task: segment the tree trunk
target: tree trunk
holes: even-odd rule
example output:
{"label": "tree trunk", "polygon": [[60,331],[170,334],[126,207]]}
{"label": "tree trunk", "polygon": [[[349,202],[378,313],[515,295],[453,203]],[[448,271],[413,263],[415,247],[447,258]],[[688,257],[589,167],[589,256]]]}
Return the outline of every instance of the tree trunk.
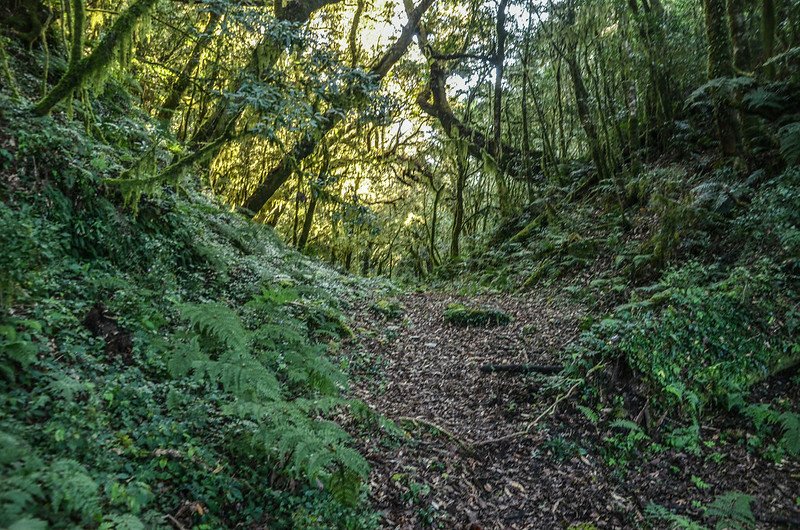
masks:
{"label": "tree trunk", "polygon": [[734,66],[741,71],[749,71],[752,67],[752,55],[748,39],[747,32],[745,14],[745,0],[727,0],[728,19],[730,26],[730,32],[733,46]]}
{"label": "tree trunk", "polygon": [[310,233],[317,204],[321,193],[323,184],[327,176],[330,160],[329,152],[326,148],[324,151],[324,159],[317,178],[317,183],[310,186],[310,193],[311,195],[309,203],[304,219],[301,235],[298,244],[298,249],[302,251],[307,244]]}
{"label": "tree trunk", "polygon": [[170,87],[170,91],[160,109],[157,116],[163,127],[167,129],[174,113],[178,107],[185,93],[192,81],[192,76],[199,64],[202,54],[212,39],[214,31],[222,17],[219,12],[212,10],[209,15],[209,19],[203,31],[196,42],[190,54],[187,62],[179,74]]}
{"label": "tree trunk", "polygon": [[463,229],[464,219],[464,188],[465,188],[468,165],[459,152],[457,154],[457,160],[458,172],[455,184],[455,192],[453,212],[453,219],[452,234],[450,248],[450,257],[455,258],[459,256],[460,252],[460,237]]}
{"label": "tree trunk", "polygon": [[297,246],[299,250],[303,250],[307,244],[313,220],[319,197],[319,191],[312,190],[310,200],[304,219],[301,235]]}
{"label": "tree trunk", "polygon": [[436,247],[436,241],[438,217],[438,208],[442,193],[444,189],[444,185],[442,185],[438,188],[434,187],[433,182],[430,182],[435,192],[433,204],[433,212],[431,220],[431,230],[429,242],[429,251],[431,255],[431,259],[434,265],[438,265],[438,261],[436,257],[437,252]]}
{"label": "tree trunk", "polygon": [[[723,77],[731,77],[735,75],[734,68],[732,46],[729,30],[725,0],[704,0],[705,24],[707,39],[708,67],[708,78],[713,79]],[[722,153],[727,156],[735,156],[738,152],[739,137],[738,128],[738,120],[733,110],[725,102],[717,102],[715,110],[715,114]]]}
{"label": "tree trunk", "polygon": [[76,68],[78,63],[83,58],[85,15],[85,9],[84,0],[72,0],[72,28],[70,53],[68,66],[68,70]]}
{"label": "tree trunk", "polygon": [[586,135],[591,157],[595,165],[600,181],[609,177],[605,157],[600,142],[596,127],[591,115],[591,110],[589,106],[589,94],[584,83],[583,78],[575,57],[564,57],[572,82],[575,96],[577,113],[584,131]]}
{"label": "tree trunk", "polygon": [[502,83],[504,71],[505,53],[505,44],[507,36],[507,32],[505,28],[507,0],[499,0],[496,21],[496,48],[494,60],[495,72],[495,78],[493,96],[493,150],[491,154],[497,165],[495,175],[500,211],[502,216],[507,217],[512,213],[507,185],[500,163],[503,157],[503,150],[501,125],[502,103]]}
{"label": "tree trunk", "polygon": [[[764,62],[768,61],[774,54],[774,46],[776,23],[776,15],[775,0],[762,0],[762,21],[761,25],[762,39],[762,43],[764,51]],[[766,66],[766,74],[769,79],[773,79],[775,74],[775,69],[773,65]]]}

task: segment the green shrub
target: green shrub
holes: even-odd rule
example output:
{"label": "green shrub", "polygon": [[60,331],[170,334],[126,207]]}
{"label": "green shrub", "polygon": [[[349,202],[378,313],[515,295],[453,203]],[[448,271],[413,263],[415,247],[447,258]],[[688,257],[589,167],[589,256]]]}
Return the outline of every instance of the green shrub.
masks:
{"label": "green shrub", "polygon": [[[331,343],[349,332],[340,308],[344,293],[367,291],[360,282],[345,284],[341,276],[280,245],[272,232],[226,212],[190,186],[141,199],[136,213],[124,209],[118,196],[99,184],[108,171],[140,157],[135,143],[120,130],[114,151],[76,127],[60,125],[50,118],[33,120],[0,98],[1,110],[13,116],[18,149],[11,154],[18,182],[0,191],[0,241],[4,248],[0,265],[0,528],[151,528],[164,526],[166,514],[176,515],[185,526],[216,528],[243,526],[279,528],[360,528],[376,526],[376,518],[366,505],[364,481],[369,468],[336,421],[362,405],[342,398],[347,379],[330,355]],[[107,352],[104,338],[93,336],[82,323],[92,307],[101,303],[119,332],[130,337],[130,350],[124,357]],[[34,174],[32,157],[41,169]]]}
{"label": "green shrub", "polygon": [[787,280],[772,262],[765,260],[751,267],[740,267],[724,272],[715,267],[692,263],[667,273],[659,284],[642,291],[647,297],[618,308],[611,317],[600,322],[584,339],[584,347],[610,357],[623,356],[648,388],[648,394],[664,407],[677,407],[690,417],[698,417],[709,402],[726,405],[735,397],[746,394],[750,387],[770,374],[800,360],[800,349],[794,334],[792,294]]}

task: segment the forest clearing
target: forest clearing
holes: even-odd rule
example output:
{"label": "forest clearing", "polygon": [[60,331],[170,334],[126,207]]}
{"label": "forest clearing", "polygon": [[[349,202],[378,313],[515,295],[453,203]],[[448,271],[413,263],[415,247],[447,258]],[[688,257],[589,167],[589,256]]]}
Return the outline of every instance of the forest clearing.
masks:
{"label": "forest clearing", "polygon": [[0,5],[0,529],[467,529],[800,529],[800,5],[796,0],[126,0],[4,0]]}

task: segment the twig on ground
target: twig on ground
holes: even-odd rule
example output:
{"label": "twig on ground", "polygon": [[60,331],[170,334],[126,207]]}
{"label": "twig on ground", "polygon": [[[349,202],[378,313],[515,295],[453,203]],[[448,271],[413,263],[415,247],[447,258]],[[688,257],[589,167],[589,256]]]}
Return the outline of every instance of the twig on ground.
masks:
{"label": "twig on ground", "polygon": [[431,421],[422,418],[403,416],[397,418],[397,421],[404,421],[412,423],[418,426],[420,425],[424,425],[434,430],[443,434],[448,438],[458,443],[462,448],[469,449],[473,444],[470,442],[465,442],[456,435],[447,429]]}
{"label": "twig on ground", "polygon": [[478,369],[483,373],[494,373],[499,372],[519,374],[538,373],[548,375],[560,373],[565,368],[561,365],[547,365],[525,364],[484,364]]}
{"label": "twig on ground", "polygon": [[500,437],[473,443],[472,446],[474,448],[501,442],[528,435],[533,427],[546,416],[551,415],[555,412],[559,403],[569,398],[578,387],[585,383],[586,379],[595,371],[606,365],[602,363],[595,366],[587,372],[585,378],[576,381],[565,393],[558,396],[555,401],[533,420],[529,422],[525,429],[505,435]]}
{"label": "twig on ground", "polygon": [[176,518],[169,514],[168,514],[164,517],[167,519],[179,530],[186,530],[186,526],[185,528]]}

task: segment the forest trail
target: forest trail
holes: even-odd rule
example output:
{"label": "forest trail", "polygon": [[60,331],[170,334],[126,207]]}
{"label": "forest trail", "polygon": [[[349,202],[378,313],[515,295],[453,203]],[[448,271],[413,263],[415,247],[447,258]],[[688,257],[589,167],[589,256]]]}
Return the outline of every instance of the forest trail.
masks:
{"label": "forest trail", "polygon": [[[438,293],[411,293],[398,298],[406,310],[401,318],[389,319],[366,303],[353,315],[357,338],[344,346],[351,363],[353,393],[402,428],[406,439],[359,434],[359,447],[371,464],[370,500],[381,515],[381,528],[547,529],[562,528],[620,528],[642,527],[646,506],[652,501],[698,517],[697,501],[710,502],[718,492],[734,490],[754,492],[760,528],[783,528],[784,514],[794,512],[791,493],[800,483],[797,467],[771,464],[755,457],[739,445],[727,445],[724,458],[716,459],[669,450],[657,455],[631,453],[629,466],[609,467],[601,440],[615,433],[596,426],[575,408],[575,399],[564,400],[550,413],[553,403],[564,394],[564,386],[554,386],[552,377],[480,373],[481,364],[560,364],[563,349],[578,336],[583,309],[561,297],[540,292],[523,295],[484,295],[469,297]],[[514,319],[507,326],[462,328],[445,323],[443,314],[448,304],[456,302],[470,306],[502,309]],[[541,420],[525,435],[490,443],[485,442],[523,431],[541,415]],[[709,439],[718,439],[721,425],[708,434]],[[691,476],[698,487],[685,487]]]}
{"label": "forest trail", "polygon": [[[413,528],[432,524],[445,528],[559,528],[576,521],[597,521],[599,513],[628,512],[634,507],[615,486],[603,479],[598,465],[582,454],[565,456],[570,465],[544,458],[543,444],[549,439],[573,438],[576,432],[555,434],[547,426],[550,415],[527,435],[496,443],[480,444],[523,430],[554,402],[558,391],[547,392],[548,377],[481,373],[479,367],[485,363],[507,364],[528,363],[548,365],[560,363],[559,354],[577,335],[582,311],[571,304],[542,295],[486,295],[469,298],[435,293],[415,293],[399,298],[407,312],[397,321],[376,318],[376,312],[364,307],[357,318],[360,338],[353,351],[365,358],[362,366],[356,366],[355,395],[404,428],[413,438],[410,442],[388,446],[373,440],[362,447],[373,468],[371,482],[373,502],[382,515],[382,527]],[[446,324],[442,316],[448,303],[500,308],[514,318],[509,325],[490,328],[460,328]],[[562,418],[559,422],[559,432],[573,428]],[[560,408],[552,417],[560,417]]]}

